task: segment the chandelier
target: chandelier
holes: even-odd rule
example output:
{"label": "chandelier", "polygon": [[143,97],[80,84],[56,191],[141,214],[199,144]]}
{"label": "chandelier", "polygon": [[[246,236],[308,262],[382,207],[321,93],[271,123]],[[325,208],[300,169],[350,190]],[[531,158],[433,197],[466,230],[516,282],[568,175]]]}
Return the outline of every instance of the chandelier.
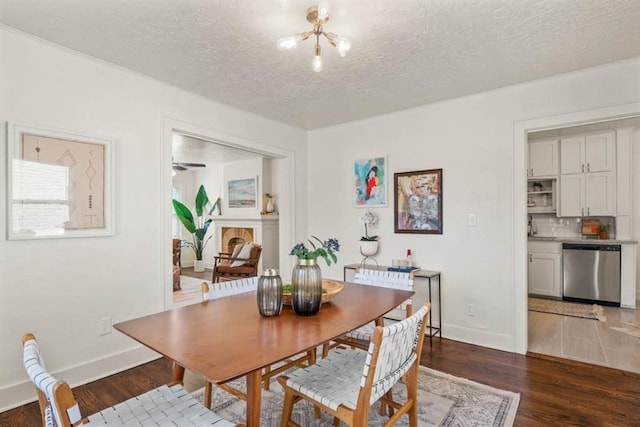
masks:
{"label": "chandelier", "polygon": [[344,57],[351,48],[351,44],[349,40],[332,33],[324,31],[324,25],[329,19],[329,10],[327,2],[321,1],[317,6],[313,6],[308,9],[306,18],[309,23],[313,24],[312,30],[279,39],[277,43],[278,48],[282,50],[288,50],[296,48],[298,44],[314,35],[316,40],[315,47],[315,55],[312,64],[312,69],[316,72],[322,71],[322,63],[320,41],[320,36],[324,36],[332,46],[336,48],[340,56]]}

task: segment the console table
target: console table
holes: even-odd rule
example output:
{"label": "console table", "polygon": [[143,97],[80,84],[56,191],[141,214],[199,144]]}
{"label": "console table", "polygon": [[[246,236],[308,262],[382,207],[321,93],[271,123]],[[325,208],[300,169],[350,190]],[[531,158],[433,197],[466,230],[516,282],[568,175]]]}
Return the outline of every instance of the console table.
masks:
{"label": "console table", "polygon": [[[431,309],[429,312],[429,319],[428,332],[430,344],[432,348],[432,340],[433,336],[438,335],[441,339],[441,277],[441,273],[437,271],[424,270],[418,269],[411,272],[412,277],[414,281],[414,292],[413,301],[420,306],[427,302],[431,303]],[[355,276],[355,272],[363,266],[359,263],[345,265],[343,269],[343,279],[347,282],[353,282]],[[432,299],[432,281],[436,281],[438,302],[437,306],[438,316],[438,325],[434,327],[432,320],[434,305]],[[397,320],[401,320],[404,316],[403,311],[396,309],[384,316]],[[366,269],[387,271],[389,266],[375,266],[373,267],[367,266]],[[428,287],[424,288],[415,286],[415,280],[421,281],[422,280],[427,281]],[[428,289],[428,296],[423,292]]]}

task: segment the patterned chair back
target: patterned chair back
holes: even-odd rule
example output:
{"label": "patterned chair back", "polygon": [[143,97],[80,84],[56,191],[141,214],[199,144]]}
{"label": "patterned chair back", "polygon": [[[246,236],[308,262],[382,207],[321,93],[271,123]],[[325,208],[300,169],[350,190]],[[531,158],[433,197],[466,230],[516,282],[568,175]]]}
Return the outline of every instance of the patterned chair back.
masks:
{"label": "patterned chair back", "polygon": [[[74,399],[70,387],[64,382],[56,380],[52,375],[47,372],[44,362],[42,358],[39,346],[35,338],[32,334],[26,334],[23,338],[23,360],[25,368],[29,377],[36,388],[42,416],[46,427],[67,426],[75,424],[81,420],[80,408]],[[64,402],[65,407],[58,407],[58,402]]]}
{"label": "patterned chair back", "polygon": [[203,301],[213,300],[227,296],[248,292],[252,292],[257,290],[258,277],[254,276],[230,281],[226,281],[209,284],[206,282],[202,282],[202,291]]}
{"label": "patterned chair back", "polygon": [[399,322],[383,327],[376,327],[374,334],[369,346],[367,361],[364,368],[360,387],[366,387],[367,381],[371,381],[371,395],[368,404],[372,404],[385,394],[415,363],[419,363],[427,320],[430,307],[428,303],[411,316]]}
{"label": "patterned chair back", "polygon": [[[376,286],[396,289],[413,291],[413,277],[411,273],[379,270],[363,269],[358,269],[355,274],[354,283]],[[397,307],[406,311],[408,306],[412,305],[412,299],[408,299]]]}

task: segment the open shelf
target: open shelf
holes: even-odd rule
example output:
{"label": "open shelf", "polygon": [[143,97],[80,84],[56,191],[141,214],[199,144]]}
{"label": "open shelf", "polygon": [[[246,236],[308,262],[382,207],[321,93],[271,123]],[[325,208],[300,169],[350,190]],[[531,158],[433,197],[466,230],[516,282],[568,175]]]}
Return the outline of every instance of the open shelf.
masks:
{"label": "open shelf", "polygon": [[529,178],[527,184],[527,210],[529,214],[546,213],[556,213],[557,209],[557,205],[556,201],[557,195],[557,179],[553,178],[542,179],[536,178]]}

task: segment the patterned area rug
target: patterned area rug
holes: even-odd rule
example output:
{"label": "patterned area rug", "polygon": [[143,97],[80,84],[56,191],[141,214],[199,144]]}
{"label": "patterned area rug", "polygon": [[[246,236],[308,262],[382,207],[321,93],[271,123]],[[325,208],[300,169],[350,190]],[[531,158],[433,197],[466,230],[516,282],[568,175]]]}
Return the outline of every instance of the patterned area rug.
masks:
{"label": "patterned area rug", "polygon": [[[519,394],[498,389],[468,380],[449,375],[421,366],[419,378],[419,402],[418,417],[420,426],[443,426],[470,427],[491,426],[496,427],[513,425],[520,398]],[[283,395],[279,382],[272,380],[269,391],[262,391],[261,427],[280,427]],[[233,422],[244,423],[246,406],[244,402],[215,387],[212,409],[221,416]],[[325,413],[320,419],[315,419],[313,407],[302,401],[294,406],[294,421],[304,427],[332,426],[333,418]],[[369,426],[382,426],[388,417],[379,416],[377,403],[370,412]],[[394,388],[394,396],[401,400],[406,396],[406,388],[398,383]],[[244,391],[246,389],[244,379],[230,383],[234,387]],[[398,421],[397,426],[408,426],[408,419],[406,415]],[[201,389],[192,394],[201,401],[205,390]]]}
{"label": "patterned area rug", "polygon": [[561,301],[539,298],[528,298],[528,310],[533,311],[568,316],[582,318],[593,319],[605,322],[606,318],[603,307],[596,304],[584,304]]}

